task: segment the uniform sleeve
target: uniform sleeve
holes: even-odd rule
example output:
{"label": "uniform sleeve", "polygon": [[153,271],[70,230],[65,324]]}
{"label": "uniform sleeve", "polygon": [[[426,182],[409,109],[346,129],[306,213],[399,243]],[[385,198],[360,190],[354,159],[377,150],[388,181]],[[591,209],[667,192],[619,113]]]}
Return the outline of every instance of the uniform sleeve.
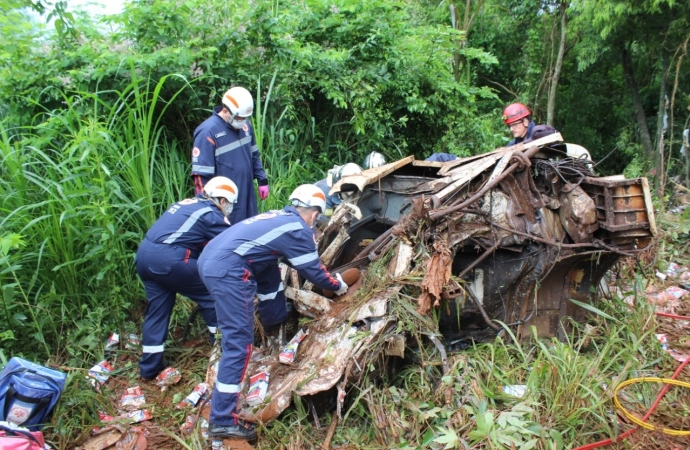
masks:
{"label": "uniform sleeve", "polygon": [[207,215],[207,225],[205,229],[205,234],[208,241],[209,241],[217,236],[221,233],[229,228],[231,224],[229,220],[219,210],[211,212],[213,213]]}
{"label": "uniform sleeve", "polygon": [[267,176],[260,159],[260,154],[258,144],[257,144],[254,132],[253,125],[250,124],[251,128],[251,134],[252,138],[251,142],[251,146],[253,169],[253,178],[257,180],[259,186],[268,185],[268,181]]}
{"label": "uniform sleeve", "polygon": [[330,273],[326,269],[321,263],[319,257],[311,230],[302,229],[295,232],[291,240],[282,252],[290,266],[296,269],[299,274],[314,284],[317,288],[337,291],[340,287],[340,282]]}
{"label": "uniform sleeve", "polygon": [[197,186],[199,177],[203,187],[210,178],[214,177],[216,173],[215,158],[216,142],[209,129],[200,128],[195,134],[194,139],[194,145],[191,156],[192,164],[191,174],[195,181],[195,187],[198,191],[199,186]]}

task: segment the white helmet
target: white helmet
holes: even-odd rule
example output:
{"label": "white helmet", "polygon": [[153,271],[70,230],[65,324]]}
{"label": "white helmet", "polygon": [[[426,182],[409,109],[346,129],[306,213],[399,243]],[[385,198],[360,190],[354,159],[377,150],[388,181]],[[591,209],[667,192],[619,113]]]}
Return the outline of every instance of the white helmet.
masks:
{"label": "white helmet", "polygon": [[337,168],[331,173],[329,173],[329,177],[327,179],[327,184],[331,187],[337,183],[341,178],[348,176],[360,174],[363,170],[360,166],[354,163],[346,163],[346,164]]}
{"label": "white helmet", "polygon": [[209,180],[204,187],[204,192],[208,197],[217,198],[225,198],[229,203],[233,204],[237,202],[238,189],[235,183],[227,177],[218,176]]}
{"label": "white helmet", "polygon": [[242,87],[237,86],[229,89],[223,96],[222,103],[230,112],[232,116],[248,117],[252,115],[254,106],[253,98],[252,97],[248,90]]}
{"label": "white helmet", "polygon": [[369,169],[379,167],[385,165],[387,162],[385,156],[381,153],[374,151],[368,154],[364,160],[364,164],[363,165],[365,169]]}
{"label": "white helmet", "polygon": [[289,198],[290,203],[294,206],[311,207],[315,207],[319,208],[322,214],[326,209],[326,198],[322,190],[317,186],[310,184],[304,184],[297,187],[292,193]]}

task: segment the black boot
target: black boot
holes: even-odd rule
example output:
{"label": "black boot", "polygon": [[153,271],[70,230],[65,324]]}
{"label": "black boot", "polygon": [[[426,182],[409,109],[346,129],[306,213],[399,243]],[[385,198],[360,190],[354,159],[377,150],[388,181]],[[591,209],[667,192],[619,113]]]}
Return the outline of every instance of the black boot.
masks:
{"label": "black boot", "polygon": [[238,421],[238,425],[232,426],[226,426],[210,424],[208,429],[210,437],[220,439],[243,439],[249,442],[254,442],[257,438],[257,433],[254,424],[241,421]]}

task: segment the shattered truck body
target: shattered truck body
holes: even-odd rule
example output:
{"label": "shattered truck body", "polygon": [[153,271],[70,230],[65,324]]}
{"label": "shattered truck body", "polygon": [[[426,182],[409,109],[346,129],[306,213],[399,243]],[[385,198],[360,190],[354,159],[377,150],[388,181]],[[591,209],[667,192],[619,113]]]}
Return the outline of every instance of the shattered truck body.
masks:
{"label": "shattered truck body", "polygon": [[[383,358],[403,358],[411,345],[430,345],[445,371],[446,350],[468,342],[491,339],[507,327],[520,339],[534,326],[540,336],[565,336],[571,320],[584,321],[586,310],[575,304],[596,302],[597,287],[605,272],[621,257],[643,252],[653,244],[656,229],[647,179],[595,176],[587,159],[569,157],[558,133],[524,145],[520,144],[484,154],[444,163],[417,161],[410,157],[342,179],[330,192],[340,192],[345,201],[336,210],[317,241],[323,264],[337,274],[356,268],[362,274],[343,297],[331,299],[300,278],[294,270],[284,267],[285,292],[299,314],[313,319],[304,328],[307,334],[292,365],[280,364],[277,353],[267,347],[250,361],[249,374],[265,371],[271,375],[266,402],[258,407],[244,406],[241,414],[250,421],[271,421],[290,404],[293,394],[308,396],[327,391],[332,392],[340,412],[348,385],[356,380]],[[423,336],[414,336],[400,321],[419,323]]]}

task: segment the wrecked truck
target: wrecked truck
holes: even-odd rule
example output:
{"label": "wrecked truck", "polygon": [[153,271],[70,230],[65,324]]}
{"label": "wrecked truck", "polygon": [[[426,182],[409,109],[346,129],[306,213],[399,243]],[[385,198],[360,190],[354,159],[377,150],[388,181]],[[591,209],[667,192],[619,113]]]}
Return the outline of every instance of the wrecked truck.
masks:
{"label": "wrecked truck", "polygon": [[285,293],[301,318],[298,327],[307,333],[291,366],[279,363],[280,346],[263,345],[252,357],[247,375],[264,372],[271,376],[264,403],[253,407],[240,400],[240,416],[249,421],[270,422],[289,406],[294,395],[310,398],[322,392],[332,398],[340,416],[348,387],[367,374],[384,370],[391,360],[409,359],[410,349],[425,346],[432,352],[420,356],[425,364],[432,353],[442,371],[447,371],[446,351],[473,342],[490,340],[507,328],[520,340],[533,326],[540,336],[565,337],[572,320],[584,321],[586,310],[577,304],[596,302],[598,284],[607,270],[621,257],[637,255],[653,246],[656,231],[649,188],[646,178],[597,177],[588,158],[570,156],[559,133],[535,141],[445,163],[419,161],[410,157],[342,179],[331,189],[344,199],[316,241],[323,264],[334,273],[356,272],[359,276],[343,296],[332,299],[298,276],[296,271],[283,266]]}

